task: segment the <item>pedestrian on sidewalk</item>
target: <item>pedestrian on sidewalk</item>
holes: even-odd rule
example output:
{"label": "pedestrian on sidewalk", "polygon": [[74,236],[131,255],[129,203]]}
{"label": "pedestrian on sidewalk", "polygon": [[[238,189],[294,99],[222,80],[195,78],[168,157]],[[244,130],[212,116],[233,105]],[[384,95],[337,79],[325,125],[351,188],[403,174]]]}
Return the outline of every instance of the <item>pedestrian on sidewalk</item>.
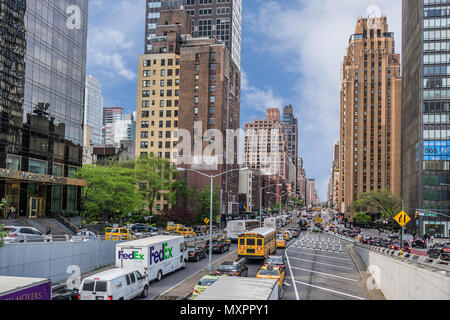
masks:
{"label": "pedestrian on sidewalk", "polygon": [[433,243],[434,239],[434,237],[432,234],[430,238],[430,243]]}
{"label": "pedestrian on sidewalk", "polygon": [[12,203],[9,209],[9,220],[13,220],[14,218],[15,209],[14,207],[14,203]]}

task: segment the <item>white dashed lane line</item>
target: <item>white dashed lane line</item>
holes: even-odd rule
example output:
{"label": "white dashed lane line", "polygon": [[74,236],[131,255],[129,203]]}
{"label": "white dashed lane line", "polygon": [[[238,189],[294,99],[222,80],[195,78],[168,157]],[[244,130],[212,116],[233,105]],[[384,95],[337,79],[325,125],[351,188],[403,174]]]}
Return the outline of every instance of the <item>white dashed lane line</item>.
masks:
{"label": "white dashed lane line", "polygon": [[294,282],[302,285],[311,287],[322,290],[345,296],[360,300],[367,300],[364,298],[352,295],[342,292],[334,290],[329,289],[327,288],[321,287],[303,282],[299,281],[296,281]]}
{"label": "white dashed lane line", "polygon": [[323,265],[331,267],[342,268],[342,269],[355,270],[352,268],[346,267],[332,264],[319,262],[311,260],[304,259],[291,257],[289,258],[293,260],[308,262],[311,262],[315,264]]}

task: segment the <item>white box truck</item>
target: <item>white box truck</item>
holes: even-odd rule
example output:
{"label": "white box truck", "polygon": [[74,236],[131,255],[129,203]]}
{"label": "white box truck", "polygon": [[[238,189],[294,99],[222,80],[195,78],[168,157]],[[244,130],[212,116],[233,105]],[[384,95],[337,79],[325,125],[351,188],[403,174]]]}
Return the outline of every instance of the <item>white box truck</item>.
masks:
{"label": "white box truck", "polygon": [[52,300],[52,294],[51,279],[46,279],[36,278],[20,277],[0,276],[0,300]]}
{"label": "white box truck", "polygon": [[195,299],[197,300],[209,301],[238,300],[256,301],[281,300],[281,289],[276,279],[243,278],[241,277],[222,277]]}
{"label": "white box truck", "polygon": [[184,236],[166,236],[162,235],[133,241],[116,244],[116,267],[128,270],[139,270],[142,275],[146,274],[149,282],[155,280],[160,281],[163,276],[185,267],[185,260],[187,257],[187,247]]}

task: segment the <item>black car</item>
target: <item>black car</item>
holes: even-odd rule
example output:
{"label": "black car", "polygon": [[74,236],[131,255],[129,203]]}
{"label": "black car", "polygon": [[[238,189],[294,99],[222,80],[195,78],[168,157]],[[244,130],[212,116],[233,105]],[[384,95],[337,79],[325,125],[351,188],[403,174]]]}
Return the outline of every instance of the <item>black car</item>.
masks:
{"label": "black car", "polygon": [[[223,239],[218,239],[220,240],[213,240],[212,245],[212,252],[215,253],[223,253],[230,250],[231,243]],[[205,249],[208,250],[209,250],[209,241],[207,241],[205,245]]]}
{"label": "black car", "polygon": [[144,224],[135,224],[131,229],[132,231],[136,233],[144,232],[158,232],[158,229]]}
{"label": "black car", "polygon": [[421,238],[415,238],[412,242],[411,246],[414,247],[412,248],[418,247],[426,249],[427,247],[427,241],[425,239]]}
{"label": "black car", "polygon": [[279,267],[281,270],[285,270],[286,268],[286,258],[283,256],[270,256],[265,260],[264,265],[268,265],[270,264],[275,267]]}
{"label": "black car", "polygon": [[205,248],[201,247],[190,247],[187,249],[188,253],[187,261],[191,262],[194,261],[198,262],[199,260],[207,257],[207,251]]}
{"label": "black car", "polygon": [[360,241],[361,243],[366,244],[370,244],[370,240],[372,240],[372,237],[368,236],[365,236],[361,238]]}
{"label": "black car", "polygon": [[380,237],[376,237],[372,239],[371,239],[369,244],[375,246],[377,246],[382,247],[383,245],[383,239]]}
{"label": "black car", "polygon": [[218,268],[215,273],[216,275],[221,276],[228,276],[247,277],[248,275],[248,267],[245,265],[241,263],[235,262],[223,262]]}
{"label": "black car", "polygon": [[447,242],[443,243],[437,243],[432,246],[427,252],[428,257],[433,258],[431,259],[436,259],[440,258],[442,260],[450,261],[450,242]]}

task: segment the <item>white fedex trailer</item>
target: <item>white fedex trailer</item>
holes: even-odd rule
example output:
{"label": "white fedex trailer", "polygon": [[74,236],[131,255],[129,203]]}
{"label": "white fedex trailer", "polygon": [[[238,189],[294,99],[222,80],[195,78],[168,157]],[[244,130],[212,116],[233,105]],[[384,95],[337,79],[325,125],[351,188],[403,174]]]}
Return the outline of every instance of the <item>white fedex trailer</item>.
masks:
{"label": "white fedex trailer", "polygon": [[185,267],[185,260],[187,257],[187,247],[184,236],[156,236],[138,240],[116,244],[116,267],[128,270],[137,270],[148,276],[149,283],[154,280],[159,281],[163,276]]}

